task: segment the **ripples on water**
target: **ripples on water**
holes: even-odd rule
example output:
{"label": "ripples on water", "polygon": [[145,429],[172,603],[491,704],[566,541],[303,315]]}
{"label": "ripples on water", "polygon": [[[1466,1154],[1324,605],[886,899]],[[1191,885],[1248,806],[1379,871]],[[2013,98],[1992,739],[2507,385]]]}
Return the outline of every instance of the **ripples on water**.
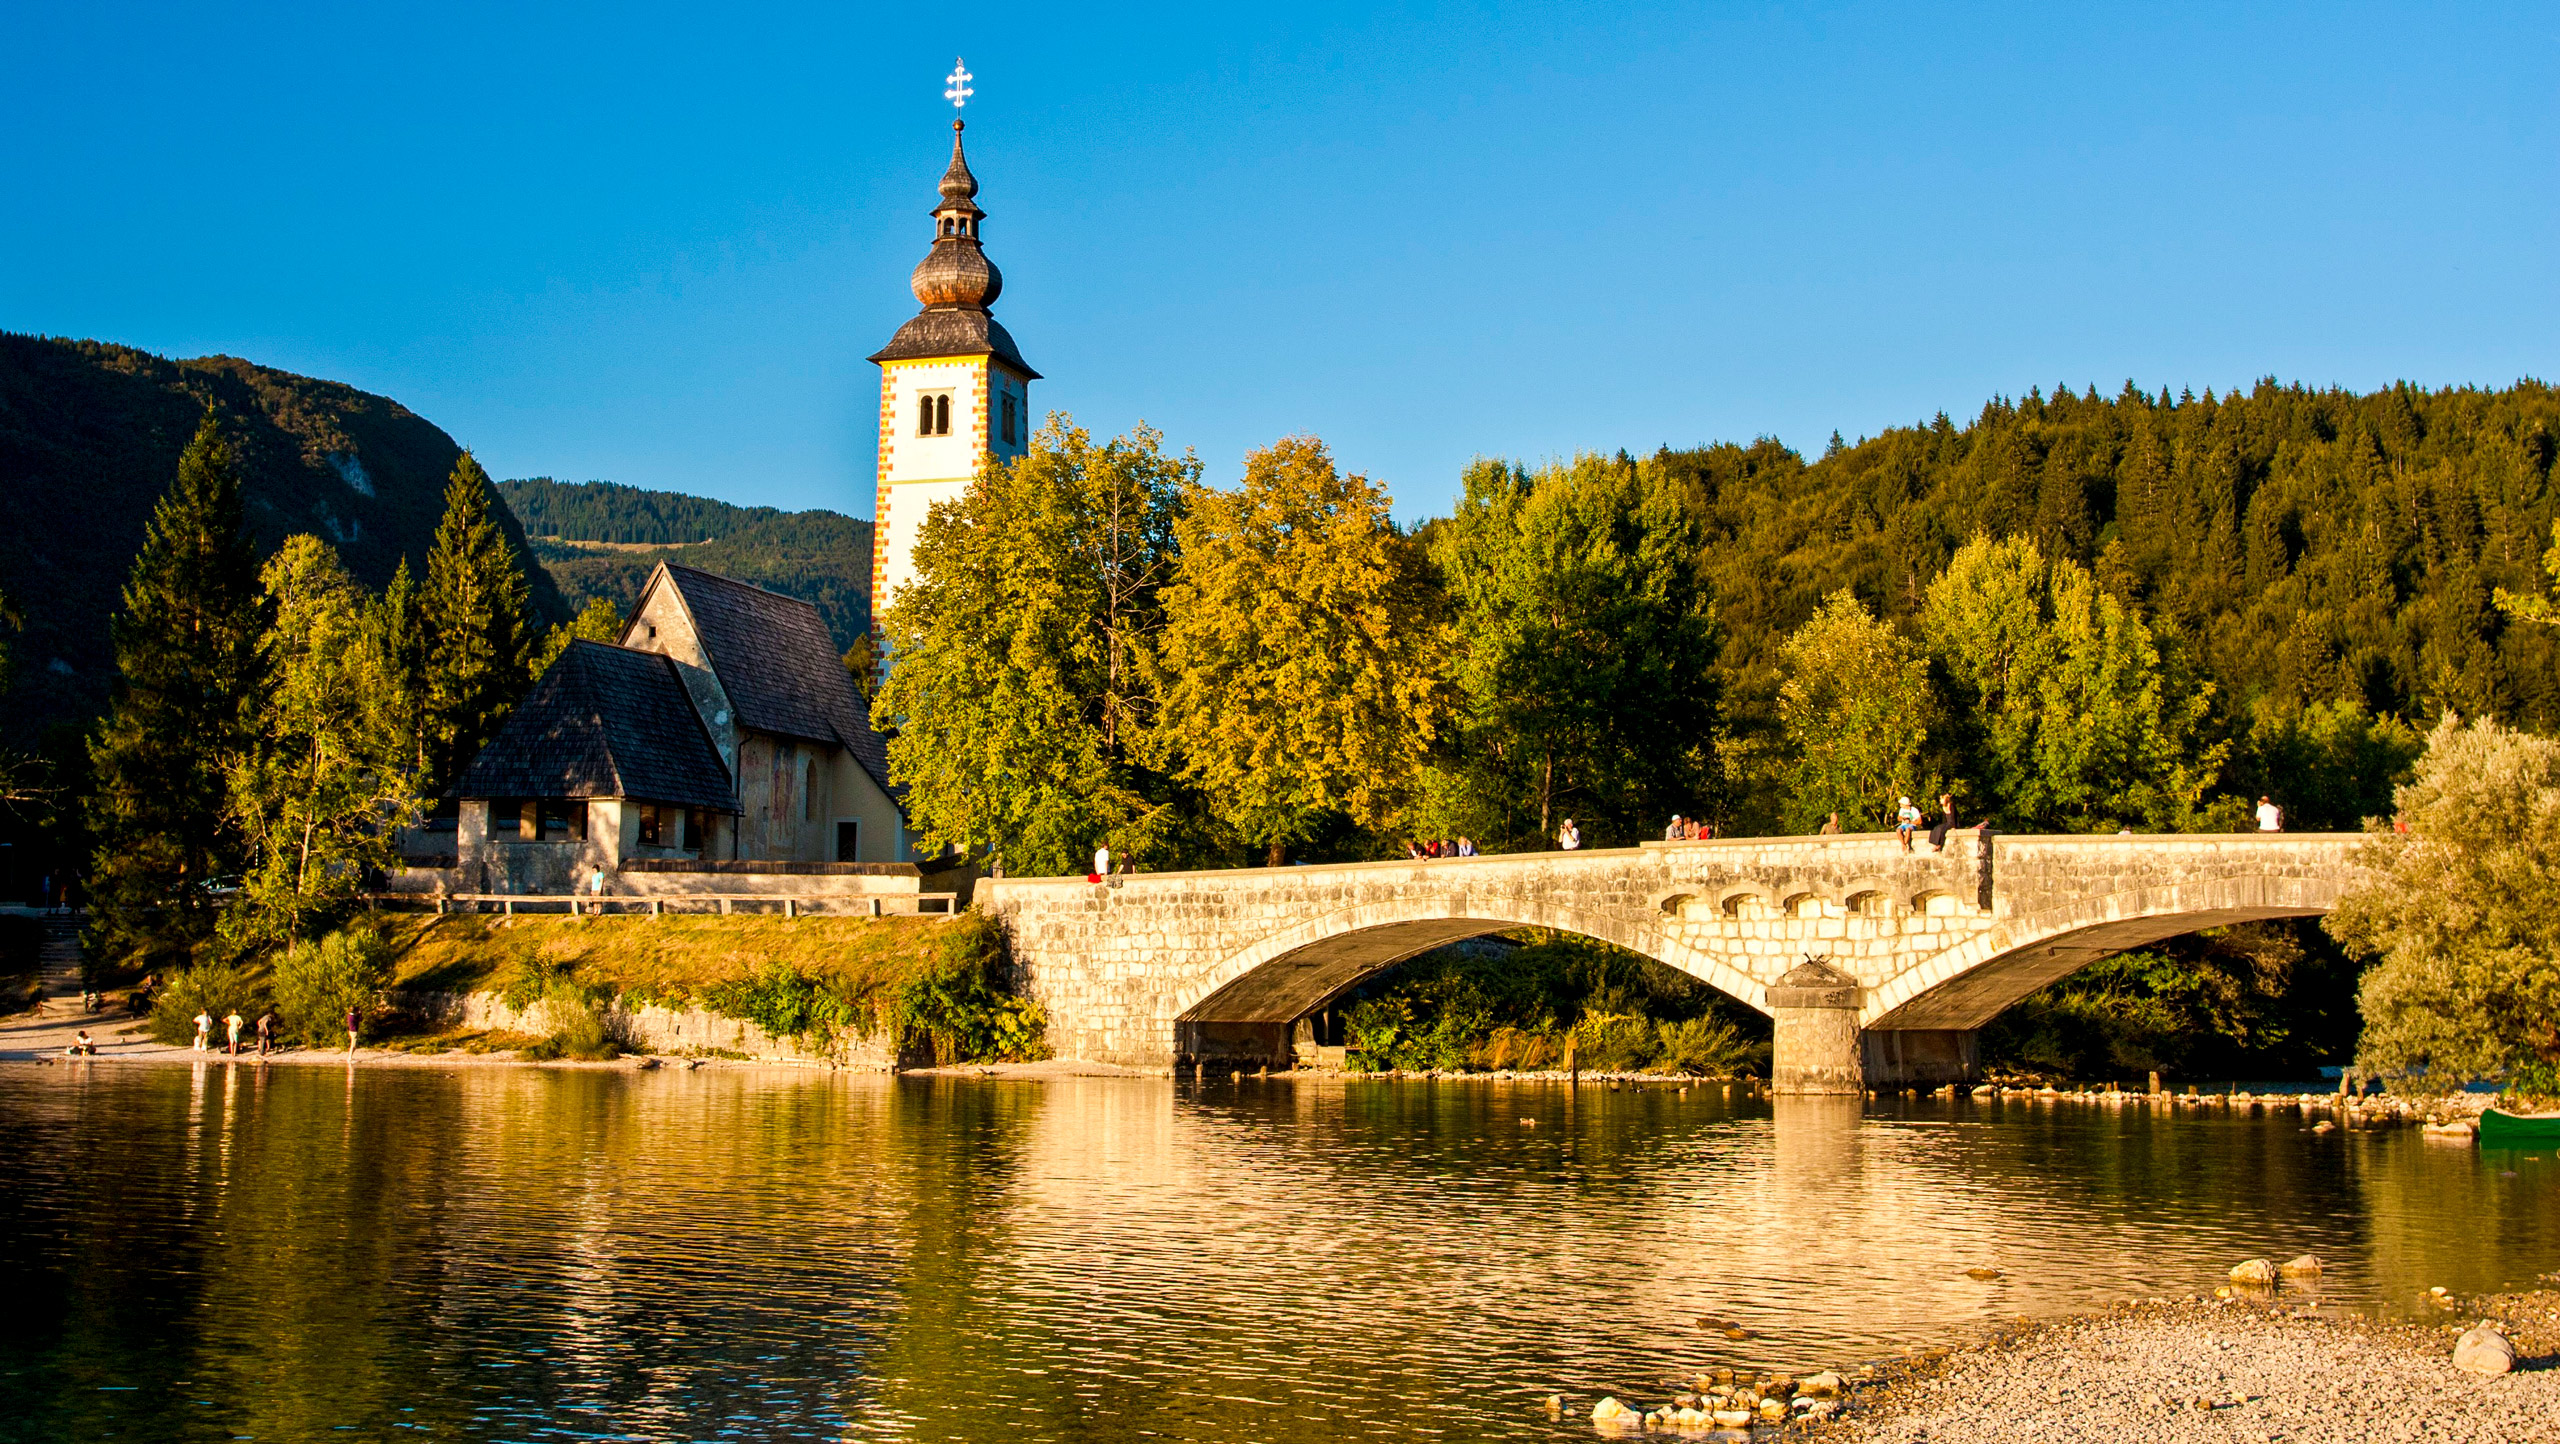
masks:
{"label": "ripples on water", "polygon": [[[7,1288],[0,1438],[303,1439],[343,1429],[369,1438],[846,1440],[850,1439],[1310,1441],[1343,1437],[1588,1438],[1538,1411],[1545,1393],[1655,1395],[1701,1365],[1838,1365],[2008,1319],[2211,1285],[2238,1257],[2313,1252],[2330,1261],[2322,1302],[2398,1309],[2429,1285],[2490,1289],[2560,1266],[2560,1162],[2426,1142],[2415,1130],[2310,1136],[2288,1115],[2202,1119],[2039,1103],[1906,1105],[1728,1101],[1722,1093],[1470,1083],[898,1079],[768,1071],[362,1070],[211,1065],[0,1068],[0,1137],[17,1171],[0,1204]],[[1739,1343],[1697,1326],[1704,1315],[1753,1331]]]}

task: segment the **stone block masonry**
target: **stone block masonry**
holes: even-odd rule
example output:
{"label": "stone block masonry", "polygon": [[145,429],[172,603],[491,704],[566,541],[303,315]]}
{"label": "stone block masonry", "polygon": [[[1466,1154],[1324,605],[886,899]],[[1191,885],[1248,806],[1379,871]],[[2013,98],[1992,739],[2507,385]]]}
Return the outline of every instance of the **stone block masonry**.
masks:
{"label": "stone block masonry", "polygon": [[1997,837],[1956,832],[1943,853],[1884,834],[1646,844],[1637,848],[1456,859],[1123,876],[1099,885],[1075,878],[985,880],[976,900],[1001,920],[1026,985],[1048,1011],[1051,1045],[1064,1057],[1147,1067],[1288,1066],[1290,1023],[1383,968],[1443,944],[1516,927],[1549,927],[1604,940],[1685,971],[1777,1020],[1775,1086],[1784,1091],[1851,1091],[1877,1082],[1948,1081],[1972,1068],[1971,1032],[2014,1001],[2097,958],[2179,933],[2246,920],[2323,913],[2360,874],[2361,837],[2351,834]]}

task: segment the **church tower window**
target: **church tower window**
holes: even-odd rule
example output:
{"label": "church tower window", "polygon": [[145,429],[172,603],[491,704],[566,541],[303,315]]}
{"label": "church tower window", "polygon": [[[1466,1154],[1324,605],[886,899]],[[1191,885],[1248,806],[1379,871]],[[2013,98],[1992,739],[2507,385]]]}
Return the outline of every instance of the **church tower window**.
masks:
{"label": "church tower window", "polygon": [[917,432],[918,436],[942,436],[950,433],[950,397],[948,393],[923,395],[919,397]]}

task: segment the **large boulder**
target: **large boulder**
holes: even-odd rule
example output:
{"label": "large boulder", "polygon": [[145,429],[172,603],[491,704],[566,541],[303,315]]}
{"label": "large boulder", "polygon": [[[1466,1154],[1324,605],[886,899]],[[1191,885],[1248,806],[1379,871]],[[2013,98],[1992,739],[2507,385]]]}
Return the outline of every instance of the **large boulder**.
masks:
{"label": "large boulder", "polygon": [[2455,1345],[2452,1362],[2460,1369],[2482,1375],[2505,1374],[2514,1368],[2517,1356],[2514,1346],[2497,1328],[2484,1323],[2464,1333]]}
{"label": "large boulder", "polygon": [[2278,1270],[2272,1262],[2266,1259],[2260,1258],[2245,1261],[2233,1267],[2229,1274],[2231,1282],[2236,1285],[2255,1287],[2266,1287],[2274,1285],[2278,1278]]}

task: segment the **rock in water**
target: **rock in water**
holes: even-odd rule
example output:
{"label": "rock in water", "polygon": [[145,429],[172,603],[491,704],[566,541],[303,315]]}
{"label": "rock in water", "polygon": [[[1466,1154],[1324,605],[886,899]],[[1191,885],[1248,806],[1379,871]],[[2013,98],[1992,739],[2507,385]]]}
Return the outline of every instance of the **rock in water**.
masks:
{"label": "rock in water", "polygon": [[1593,1422],[1602,1424],[1631,1423],[1638,1421],[1641,1416],[1635,1411],[1622,1404],[1613,1396],[1605,1396],[1594,1405],[1591,1415]]}
{"label": "rock in water", "polygon": [[2281,1271],[2284,1275],[2299,1277],[2316,1277],[2323,1273],[2323,1263],[2315,1256],[2306,1254],[2288,1261],[2281,1266]]}
{"label": "rock in water", "polygon": [[2277,1282],[2278,1272],[2272,1261],[2261,1258],[2244,1261],[2230,1270],[2229,1277],[2234,1284],[2264,1287]]}
{"label": "rock in water", "polygon": [[2002,1277],[2002,1271],[1996,1268],[1985,1266],[1969,1267],[1965,1272],[1968,1277],[1978,1281],[1992,1281]]}
{"label": "rock in water", "polygon": [[1740,1409],[1721,1409],[1712,1412],[1711,1418],[1715,1424],[1724,1428],[1747,1428],[1755,1417],[1751,1411]]}
{"label": "rock in water", "polygon": [[2512,1370],[2516,1361],[2516,1352],[2511,1342],[2497,1329],[2485,1323],[2466,1332],[2455,1345],[2453,1363],[2465,1371],[2485,1375],[2503,1374]]}

